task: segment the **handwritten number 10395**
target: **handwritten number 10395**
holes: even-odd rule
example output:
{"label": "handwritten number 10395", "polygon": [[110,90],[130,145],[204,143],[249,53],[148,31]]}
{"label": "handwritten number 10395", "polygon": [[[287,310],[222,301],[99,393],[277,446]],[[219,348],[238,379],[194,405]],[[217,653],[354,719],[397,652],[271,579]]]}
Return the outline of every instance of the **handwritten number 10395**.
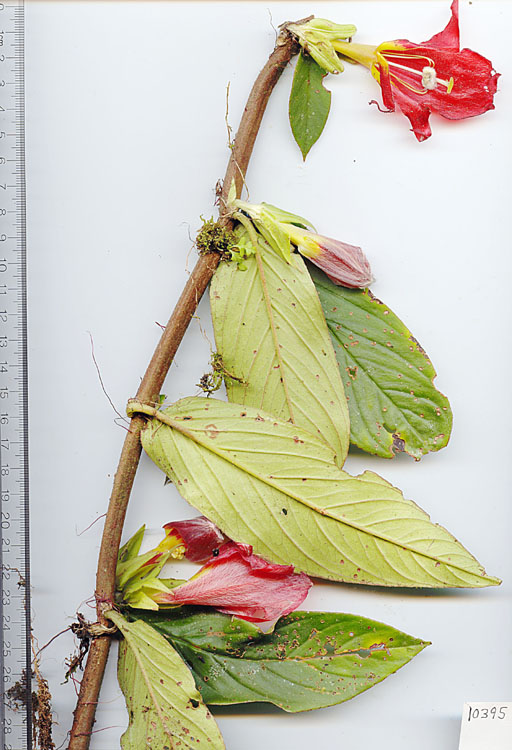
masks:
{"label": "handwritten number 10395", "polygon": [[479,719],[497,719],[502,720],[506,718],[507,706],[493,706],[490,708],[484,707],[478,708],[469,706],[468,722]]}

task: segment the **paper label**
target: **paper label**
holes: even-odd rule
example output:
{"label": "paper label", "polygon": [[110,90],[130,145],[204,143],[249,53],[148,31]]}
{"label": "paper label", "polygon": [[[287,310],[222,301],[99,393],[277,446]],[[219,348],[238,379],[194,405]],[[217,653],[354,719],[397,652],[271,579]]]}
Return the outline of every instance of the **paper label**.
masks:
{"label": "paper label", "polygon": [[459,750],[510,750],[512,746],[512,702],[473,702],[464,704],[459,745]]}

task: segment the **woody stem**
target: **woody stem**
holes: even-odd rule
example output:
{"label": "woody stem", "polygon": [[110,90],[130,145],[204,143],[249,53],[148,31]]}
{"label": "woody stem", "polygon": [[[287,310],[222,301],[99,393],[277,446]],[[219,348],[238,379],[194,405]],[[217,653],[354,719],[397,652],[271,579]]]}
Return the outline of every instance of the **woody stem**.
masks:
{"label": "woody stem", "polygon": [[[237,197],[240,197],[253,147],[269,97],[287,64],[299,50],[298,44],[285,27],[278,37],[275,48],[252,87],[231,152],[220,196],[220,225],[231,228],[231,219],[226,214],[227,197],[231,183],[235,181]],[[141,415],[134,415],[122,449],[106,516],[98,562],[96,582],[97,621],[104,625],[106,621],[103,612],[105,603],[111,603],[114,597],[116,564],[125,515],[141,452],[140,433],[145,421]],[[193,271],[186,284],[153,355],[136,395],[138,400],[151,403],[156,401],[169,368],[197,306],[219,262],[220,256],[216,253],[210,253],[199,258]],[[92,640],[82,681],[68,747],[69,750],[87,750],[95,718],[95,712],[110,645],[110,636],[104,635]]]}

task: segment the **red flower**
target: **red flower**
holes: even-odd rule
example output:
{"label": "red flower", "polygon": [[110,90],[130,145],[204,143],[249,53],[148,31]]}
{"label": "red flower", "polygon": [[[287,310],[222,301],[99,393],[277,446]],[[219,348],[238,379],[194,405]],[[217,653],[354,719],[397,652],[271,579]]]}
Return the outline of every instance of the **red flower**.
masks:
{"label": "red flower", "polygon": [[307,575],[293,572],[293,566],[272,564],[253,554],[251,546],[230,542],[221,547],[217,556],[212,557],[199,572],[186,582],[166,592],[157,592],[151,599],[161,605],[179,605],[188,604],[212,606],[225,613],[234,615],[253,622],[273,620],[294,610],[303,602],[312,584]]}
{"label": "red flower", "polygon": [[163,527],[166,533],[166,537],[159,545],[157,549],[164,551],[184,548],[184,555],[189,561],[200,563],[211,557],[214,551],[227,541],[225,537],[217,526],[203,516],[187,520],[168,523]]}
{"label": "red flower", "polygon": [[459,50],[458,0],[453,0],[451,7],[452,17],[444,30],[420,45],[402,39],[386,42],[376,47],[345,42],[333,42],[337,51],[369,68],[373,76],[381,86],[383,102],[389,111],[394,111],[396,104],[411,123],[413,132],[420,142],[431,136],[429,121],[430,112],[436,112],[446,118],[456,120],[478,115],[494,108],[493,97],[497,89],[498,75],[494,70],[491,62],[479,54],[468,49]]}

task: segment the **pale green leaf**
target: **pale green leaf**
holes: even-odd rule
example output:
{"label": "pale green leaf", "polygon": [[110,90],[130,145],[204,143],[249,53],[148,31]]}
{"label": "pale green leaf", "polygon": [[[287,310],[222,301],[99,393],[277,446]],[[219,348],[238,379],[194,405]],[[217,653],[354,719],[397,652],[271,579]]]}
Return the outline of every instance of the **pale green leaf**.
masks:
{"label": "pale green leaf", "polygon": [[349,430],[348,407],[329,334],[314,285],[301,257],[294,252],[289,263],[261,241],[258,252],[245,260],[246,270],[240,270],[236,263],[221,263],[212,280],[210,295],[212,315],[217,349],[227,371],[240,380],[226,379],[226,389],[230,401],[260,408],[284,421],[289,420],[317,435],[334,448],[338,465],[342,466],[348,450]]}
{"label": "pale green leaf", "polygon": [[432,523],[427,514],[411,501],[404,499],[400,491],[371,471],[354,478],[339,469],[334,463],[333,451],[323,441],[301,428],[252,408],[208,399],[192,397],[180,401],[162,412],[134,401],[129,402],[129,413],[141,412],[153,417],[141,434],[142,444],[150,456],[173,481],[185,498],[215,523],[231,538],[253,545],[255,552],[274,562],[290,564],[310,575],[347,582],[410,587],[479,587],[500,583],[497,579],[488,576],[474,557],[445,529]]}
{"label": "pale green leaf", "polygon": [[311,274],[317,289],[331,335],[344,384],[350,412],[351,442],[367,452],[390,458],[398,451],[403,450],[418,459],[425,453],[438,450],[448,443],[452,425],[452,414],[448,400],[433,384],[436,373],[429,358],[408,329],[390,309],[367,290],[354,290],[335,285],[319,270],[311,267]]}
{"label": "pale green leaf", "polygon": [[311,148],[320,136],[325,126],[329,114],[331,101],[331,92],[324,88],[323,82],[326,72],[313,58],[301,52],[298,57],[291,90],[289,105],[289,116],[292,132],[305,160]]}
{"label": "pale green leaf", "polygon": [[214,612],[195,612],[187,608],[169,615],[163,613],[144,613],[142,617],[167,638],[191,667],[193,675],[206,703],[220,705],[266,701],[293,713],[342,703],[372,687],[406,664],[429,644],[382,623],[356,615],[325,612],[295,612],[279,619],[274,628],[266,634],[240,619]]}
{"label": "pale green leaf", "polygon": [[188,668],[166,639],[152,627],[140,620],[129,622],[116,611],[110,610],[105,614],[119,629],[123,636],[119,651],[118,676],[120,686],[125,696],[130,723],[121,740],[122,750],[140,750],[145,747],[157,750],[184,750],[192,748],[215,750],[223,750],[225,746],[215,721],[204,704]]}

